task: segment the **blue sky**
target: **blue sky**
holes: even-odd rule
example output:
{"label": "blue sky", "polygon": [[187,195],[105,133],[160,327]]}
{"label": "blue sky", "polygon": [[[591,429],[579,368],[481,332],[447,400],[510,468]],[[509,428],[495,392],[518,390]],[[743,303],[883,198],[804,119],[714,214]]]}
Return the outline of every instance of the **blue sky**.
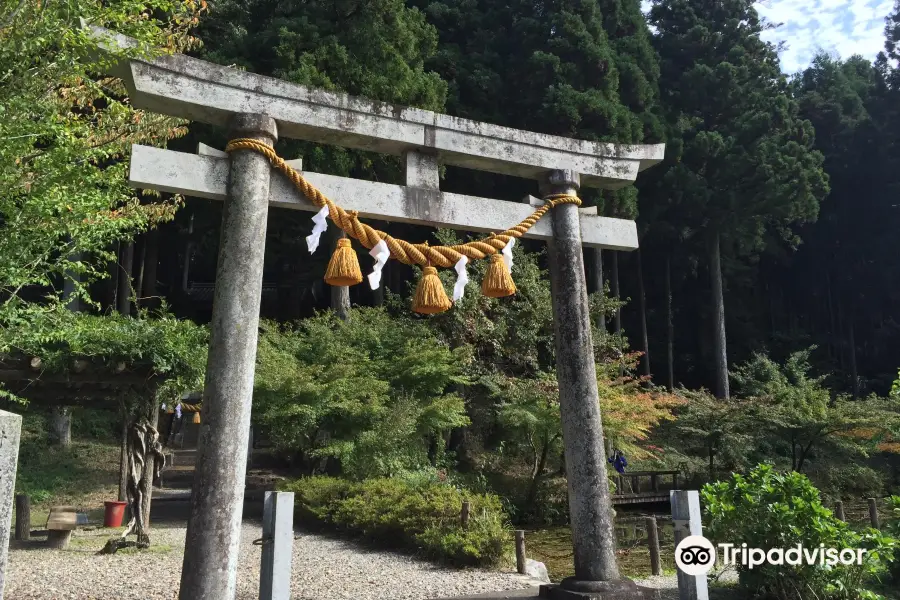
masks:
{"label": "blue sky", "polygon": [[[894,0],[762,0],[756,3],[756,7],[761,16],[774,23],[782,23],[781,27],[765,32],[764,39],[773,42],[786,41],[787,47],[780,55],[783,71],[793,73],[806,67],[817,51],[822,49],[845,58],[857,53],[873,60],[883,46],[884,18],[892,11]],[[641,3],[648,9],[650,3],[646,0]]]}

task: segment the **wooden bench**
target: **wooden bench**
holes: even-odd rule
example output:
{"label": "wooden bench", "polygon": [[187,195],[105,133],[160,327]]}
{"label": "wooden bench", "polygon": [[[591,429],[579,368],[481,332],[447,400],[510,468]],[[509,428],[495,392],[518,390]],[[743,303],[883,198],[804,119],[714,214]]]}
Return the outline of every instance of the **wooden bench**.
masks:
{"label": "wooden bench", "polygon": [[73,532],[78,527],[78,514],[75,507],[67,506],[56,506],[51,508],[46,527],[48,531],[48,537],[47,544],[52,548],[63,549],[67,548]]}

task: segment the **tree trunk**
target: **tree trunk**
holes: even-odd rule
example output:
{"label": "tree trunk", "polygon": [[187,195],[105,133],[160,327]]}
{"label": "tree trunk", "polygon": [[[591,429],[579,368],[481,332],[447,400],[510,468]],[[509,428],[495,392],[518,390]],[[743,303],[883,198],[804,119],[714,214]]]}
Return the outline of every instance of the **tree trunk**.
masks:
{"label": "tree trunk", "polygon": [[815,442],[816,438],[817,437],[813,436],[809,443],[801,449],[801,453],[798,461],[796,471],[798,472],[802,472],[807,456]]}
{"label": "tree trunk", "polygon": [[[348,319],[350,308],[350,297],[349,286],[331,286],[331,307],[342,321]],[[336,239],[342,239],[347,237],[343,231],[339,231],[339,235],[335,236]]]}
{"label": "tree trunk", "polygon": [[836,340],[838,347],[839,364],[842,371],[846,368],[844,333],[843,303],[839,292],[836,299],[837,309],[837,331]]}
{"label": "tree trunk", "polygon": [[129,241],[120,243],[118,288],[117,295],[118,312],[125,316],[130,314],[132,291],[132,272],[133,268],[134,248],[133,242]]}
{"label": "tree trunk", "polygon": [[[599,248],[590,248],[585,250],[587,255],[590,258],[587,276],[587,284],[590,293],[604,293],[603,270],[603,251]],[[606,332],[606,317],[605,312],[601,311],[598,317],[596,325],[601,331]]]}
{"label": "tree trunk", "polygon": [[797,460],[796,441],[795,437],[792,433],[791,442],[792,464],[792,471],[797,471]]}
{"label": "tree trunk", "polygon": [[642,349],[643,353],[642,360],[643,371],[645,376],[651,378],[651,372],[647,326],[646,311],[646,302],[642,266],[642,257],[640,247],[636,252],[638,282],[640,319],[641,323]]}
{"label": "tree trunk", "polygon": [[545,439],[541,455],[532,477],[526,499],[526,505],[527,509],[533,508],[537,494],[540,480],[545,470],[550,447],[552,442]]}
{"label": "tree trunk", "polygon": [[[612,273],[611,290],[615,299],[620,301],[620,294],[618,260],[618,251],[612,251]],[[622,330],[621,321],[621,307],[617,307],[614,316],[614,329],[617,336],[621,335]],[[623,360],[620,360],[619,367],[619,377],[623,377],[625,368]]]}
{"label": "tree trunk", "polygon": [[[611,251],[612,259],[611,290],[613,296],[618,302],[620,299],[619,273],[618,264],[618,251]],[[614,317],[614,330],[617,335],[621,333],[621,308],[617,308]]]}
{"label": "tree trunk", "polygon": [[128,427],[128,415],[123,409],[121,413],[122,423],[120,446],[119,490],[118,501],[127,501],[127,492],[126,494],[128,480],[127,449]]}
{"label": "tree trunk", "polygon": [[134,289],[134,302],[136,309],[144,304],[142,301],[143,296],[142,292],[145,272],[145,268],[147,247],[147,239],[145,234],[138,245],[140,249],[139,256],[137,262],[137,274]]}
{"label": "tree trunk", "polygon": [[71,446],[71,409],[66,406],[57,405],[52,407],[50,421],[50,440],[51,444],[67,448]]}
{"label": "tree trunk", "polygon": [[[117,258],[109,261],[106,268],[107,272],[107,278],[104,285],[104,309],[111,311],[117,310],[117,296],[119,272],[118,262]],[[118,257],[119,255],[119,244],[114,244],[108,249]]]}
{"label": "tree trunk", "polygon": [[157,280],[158,274],[157,270],[159,261],[159,229],[153,229],[146,233],[142,284],[140,288],[143,306],[153,309],[159,307],[159,301],[157,297]]}
{"label": "tree trunk", "polygon": [[[73,312],[79,312],[81,309],[81,301],[79,297],[75,295],[75,289],[76,283],[81,283],[80,275],[74,273],[68,272],[64,278],[63,287],[63,298],[67,305],[67,309]],[[81,253],[76,253],[70,258],[74,262],[80,261],[82,257]]]}
{"label": "tree trunk", "polygon": [[850,367],[853,384],[853,397],[858,399],[860,391],[857,362],[855,335],[854,325],[852,318],[848,318],[848,340]]}
{"label": "tree trunk", "polygon": [[665,282],[667,334],[667,388],[671,393],[674,389],[674,327],[671,276],[671,258],[667,254],[666,261]]}
{"label": "tree trunk", "polygon": [[[143,470],[141,508],[141,513],[144,517],[143,530],[149,530],[150,526],[150,514],[154,476],[156,464],[156,455],[152,452],[147,452],[145,459]],[[152,397],[149,413],[149,423],[154,429],[158,428],[159,413],[160,407],[159,403],[155,397]]]}
{"label": "tree trunk", "polygon": [[711,444],[708,448],[708,460],[709,476],[711,481],[715,481],[715,449]]}
{"label": "tree trunk", "polygon": [[730,395],[729,388],[724,301],[720,245],[720,237],[717,231],[709,239],[709,262],[713,311],[714,329],[713,333],[715,369],[715,386],[716,396],[721,399],[728,399]]}

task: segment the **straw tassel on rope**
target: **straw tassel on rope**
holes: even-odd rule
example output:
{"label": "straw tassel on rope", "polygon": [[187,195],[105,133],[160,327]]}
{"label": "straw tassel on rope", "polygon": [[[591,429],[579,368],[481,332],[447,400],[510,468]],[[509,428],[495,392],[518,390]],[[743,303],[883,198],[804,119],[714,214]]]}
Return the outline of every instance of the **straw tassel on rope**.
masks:
{"label": "straw tassel on rope", "polygon": [[333,286],[350,286],[358,284],[362,281],[363,277],[357,255],[353,249],[351,244],[351,240],[347,238],[342,238],[338,240],[337,247],[328,265],[325,277],[326,283]]}
{"label": "straw tassel on rope", "polygon": [[503,256],[499,254],[495,254],[490,257],[490,262],[482,282],[482,292],[485,296],[493,298],[500,298],[509,296],[515,294],[516,288]]}
{"label": "straw tassel on rope", "polygon": [[426,266],[416,289],[412,305],[412,311],[422,314],[435,314],[444,312],[450,308],[452,304],[437,273],[437,269],[431,266]]}

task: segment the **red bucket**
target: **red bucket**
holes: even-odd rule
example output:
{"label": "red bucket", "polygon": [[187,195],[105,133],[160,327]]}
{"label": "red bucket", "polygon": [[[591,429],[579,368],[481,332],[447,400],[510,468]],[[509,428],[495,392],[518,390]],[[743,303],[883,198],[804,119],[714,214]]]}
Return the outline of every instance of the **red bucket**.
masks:
{"label": "red bucket", "polygon": [[127,502],[119,501],[106,501],[105,504],[104,527],[109,528],[117,528],[122,526],[125,508],[127,506]]}

